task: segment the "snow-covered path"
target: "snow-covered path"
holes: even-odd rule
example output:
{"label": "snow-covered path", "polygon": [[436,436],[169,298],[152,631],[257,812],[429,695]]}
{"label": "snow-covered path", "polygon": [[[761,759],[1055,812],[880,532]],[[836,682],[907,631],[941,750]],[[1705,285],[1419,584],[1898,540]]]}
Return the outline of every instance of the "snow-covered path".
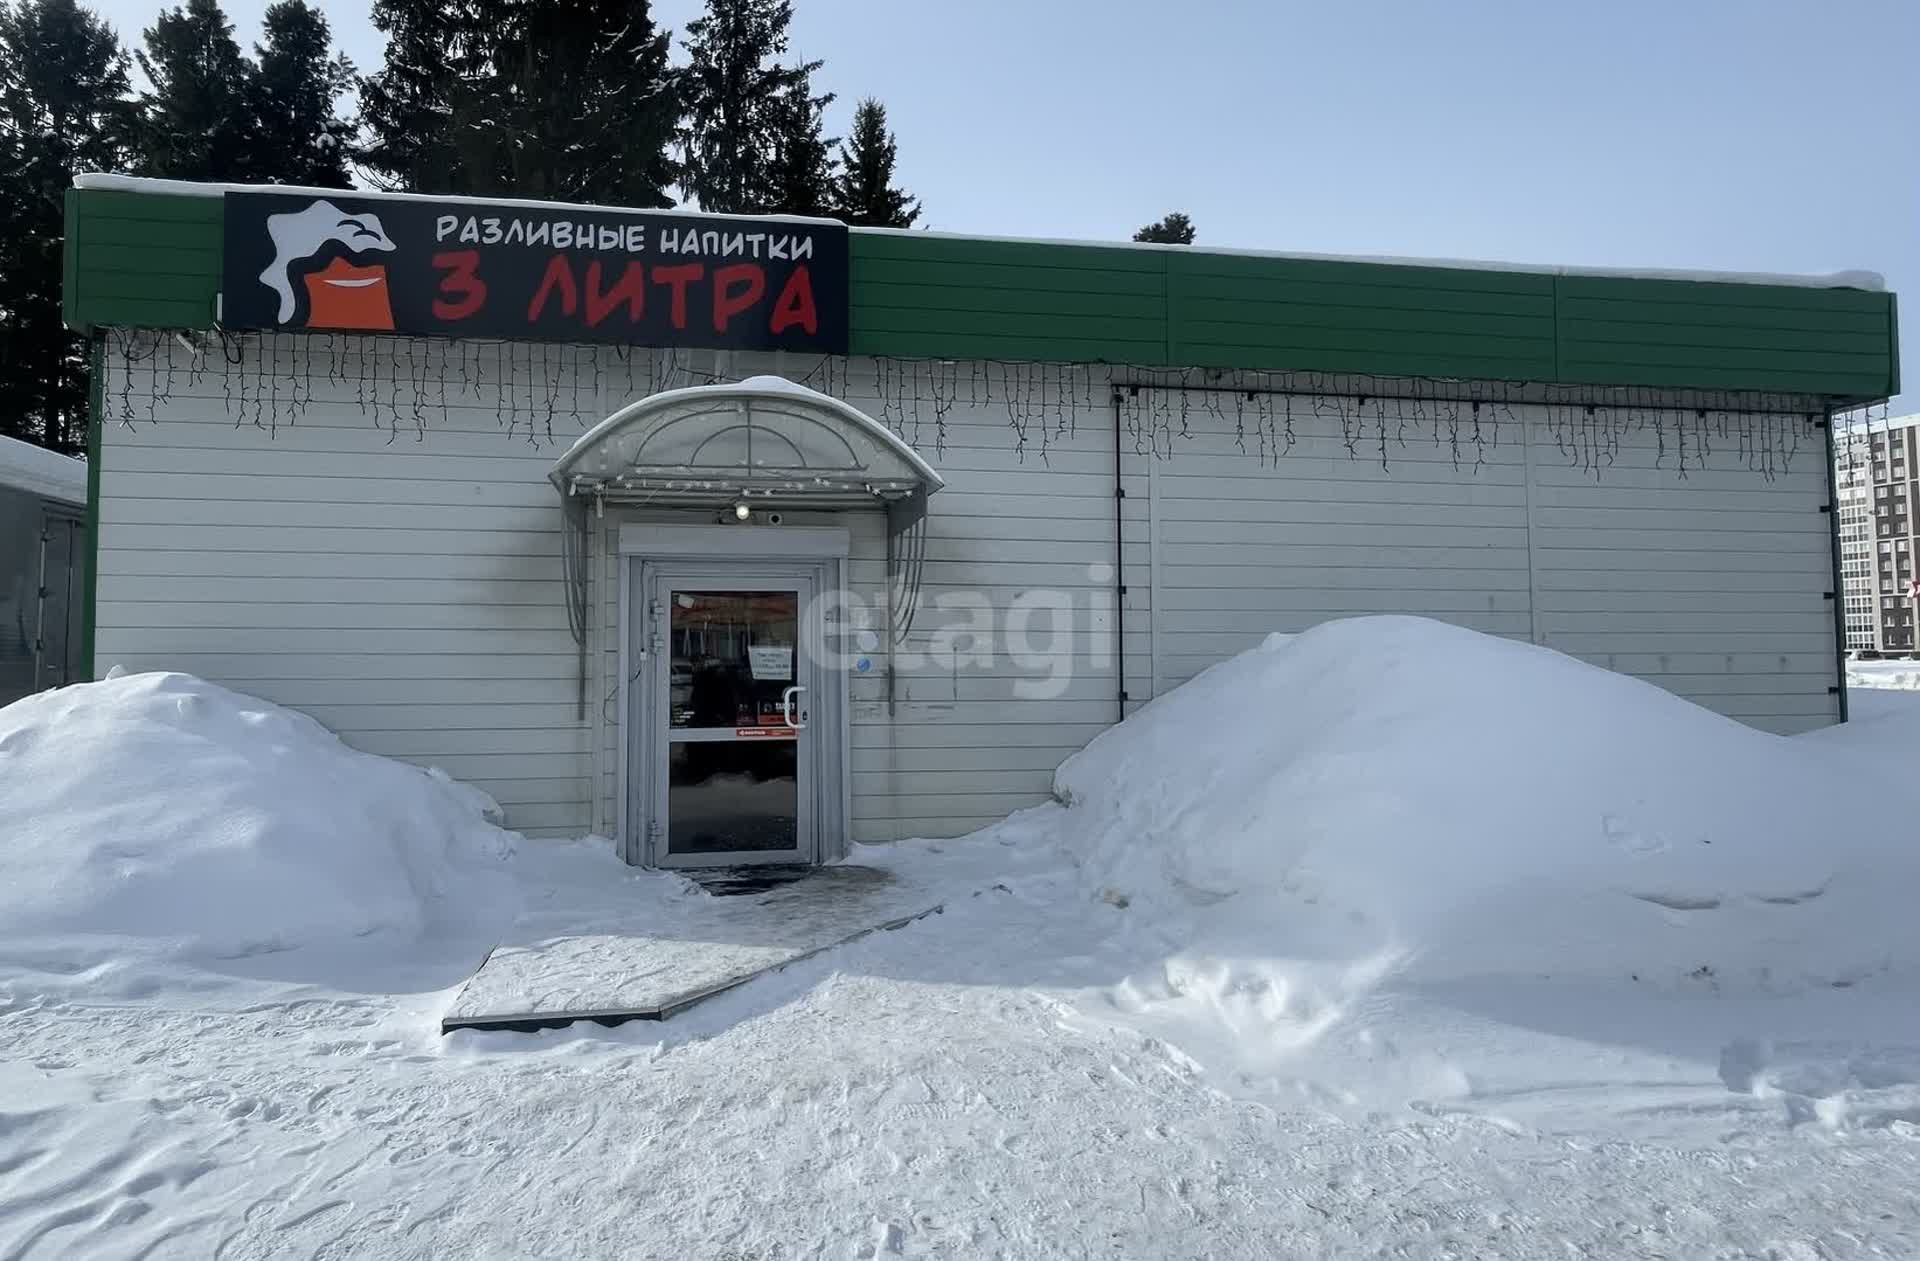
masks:
{"label": "snow-covered path", "polygon": [[[1007,885],[735,992],[667,1023],[541,1035],[433,1033],[447,990],[401,997],[235,981],[185,1010],[177,996],[107,1008],[0,993],[0,1256],[296,1256],[977,1257],[1389,1255],[1904,1256],[1920,1247],[1920,1003],[1864,989],[1779,999],[1377,990],[1311,1049],[1257,1073],[1232,1058],[1259,1035],[1229,992],[1208,996],[1219,1027],[1169,999],[1167,1013],[1112,987],[1165,952],[1120,909],[1088,900],[1066,870],[1035,854]],[[1786,1096],[1735,1090],[1742,1037],[1776,1037],[1772,1057],[1833,1097],[1872,1095],[1871,1106],[1821,1120]],[[1277,1047],[1297,1033],[1282,1010],[1268,1036]],[[1149,1030],[1164,1015],[1185,1046]]]}

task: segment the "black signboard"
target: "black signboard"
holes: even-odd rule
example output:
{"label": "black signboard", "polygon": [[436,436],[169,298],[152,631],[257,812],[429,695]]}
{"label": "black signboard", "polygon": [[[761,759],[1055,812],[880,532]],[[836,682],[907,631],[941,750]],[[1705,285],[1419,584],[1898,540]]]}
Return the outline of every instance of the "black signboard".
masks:
{"label": "black signboard", "polygon": [[848,342],[848,245],[844,226],[816,222],[580,209],[507,203],[246,191],[225,193],[224,271],[221,322],[232,329],[385,331],[444,336],[847,353]]}

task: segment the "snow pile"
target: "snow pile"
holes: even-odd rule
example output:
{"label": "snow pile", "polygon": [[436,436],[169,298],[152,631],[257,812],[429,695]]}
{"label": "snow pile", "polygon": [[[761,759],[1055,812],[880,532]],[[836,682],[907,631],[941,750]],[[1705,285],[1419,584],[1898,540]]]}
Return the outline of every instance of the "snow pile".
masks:
{"label": "snow pile", "polygon": [[498,810],[484,793],[415,767],[351,750],[306,716],[176,673],[147,673],[41,693],[0,709],[0,963],[63,971],[137,956],[201,962],[373,938],[385,946],[502,909],[512,898],[505,869],[513,838],[483,817]]}
{"label": "snow pile", "polygon": [[[1713,986],[1840,984],[1920,959],[1920,930],[1901,893],[1920,872],[1920,846],[1871,847],[1904,812],[1849,787],[1843,762],[1823,749],[1746,728],[1652,686],[1552,652],[1417,618],[1376,617],[1337,622],[1268,642],[1208,671],[1098,738],[1057,771],[1061,836],[1110,902],[1188,913],[1223,955],[1294,955],[1318,961],[1292,973],[1254,978],[1232,967],[1210,987],[1217,1002],[1336,1007],[1371,985],[1386,960],[1422,978],[1591,976]],[[1206,955],[1175,965],[1189,974],[1205,972]]]}
{"label": "snow pile", "polygon": [[[1850,686],[1848,722],[1814,730],[1796,738],[1796,742],[1846,757],[1857,793],[1862,784],[1906,784],[1920,749],[1920,689]],[[1915,846],[1920,846],[1920,827],[1906,826]]]}

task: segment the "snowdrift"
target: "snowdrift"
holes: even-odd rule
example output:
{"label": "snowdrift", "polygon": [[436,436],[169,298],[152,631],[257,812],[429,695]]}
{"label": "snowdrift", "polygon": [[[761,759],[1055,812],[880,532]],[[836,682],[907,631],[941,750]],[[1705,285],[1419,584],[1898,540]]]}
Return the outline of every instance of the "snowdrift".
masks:
{"label": "snowdrift", "polygon": [[67,971],[133,955],[203,961],[371,939],[383,943],[412,940],[442,925],[496,911],[513,895],[504,867],[514,839],[483,816],[498,809],[483,793],[417,767],[350,750],[316,721],[184,674],[147,672],[42,693],[0,709],[0,962]]}
{"label": "snowdrift", "polygon": [[1299,953],[1370,974],[1385,959],[1417,976],[1615,977],[1653,983],[1774,988],[1846,983],[1920,959],[1920,919],[1908,910],[1920,846],[1878,840],[1903,812],[1890,802],[1877,814],[1829,747],[1763,734],[1646,684],[1549,651],[1418,618],[1374,617],[1337,622],[1268,642],[1209,670],[1099,737],[1056,772],[1062,837],[1108,900],[1191,913],[1195,922],[1269,954]]}

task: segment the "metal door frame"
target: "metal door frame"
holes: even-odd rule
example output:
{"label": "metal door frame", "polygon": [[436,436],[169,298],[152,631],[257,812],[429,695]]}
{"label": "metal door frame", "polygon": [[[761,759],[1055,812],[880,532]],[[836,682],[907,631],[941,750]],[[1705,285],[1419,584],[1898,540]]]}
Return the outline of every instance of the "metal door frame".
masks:
{"label": "metal door frame", "polygon": [[[659,791],[651,764],[655,742],[648,724],[649,708],[665,685],[655,671],[669,668],[650,659],[646,593],[655,571],[682,570],[729,581],[731,576],[804,574],[812,579],[816,599],[802,611],[801,641],[826,646],[828,656],[812,663],[816,689],[810,725],[814,731],[811,784],[801,788],[812,795],[812,862],[831,862],[847,854],[851,796],[849,767],[850,713],[847,670],[831,654],[841,648],[842,606],[850,532],[835,528],[667,525],[627,523],[619,530],[618,721],[613,733],[617,848],[627,863],[659,867],[665,855],[650,833]],[[785,852],[757,862],[796,861]],[[738,863],[756,862],[750,854]]]}
{"label": "metal door frame", "polygon": [[[645,683],[638,728],[643,760],[638,774],[647,791],[644,803],[648,865],[669,868],[817,862],[818,851],[818,734],[810,715],[819,687],[816,666],[805,649],[808,619],[817,615],[817,566],[755,562],[644,562],[640,579],[640,606],[646,624],[638,629],[643,639],[651,639],[651,667],[641,670]],[[728,591],[794,594],[796,617],[792,684],[805,688],[806,721],[792,737],[796,751],[795,785],[796,843],[792,849],[718,851],[676,854],[671,852],[671,818],[667,808],[672,744],[670,724],[672,652],[664,649],[675,592]],[[691,738],[698,742],[742,743],[741,737],[709,733]]]}

